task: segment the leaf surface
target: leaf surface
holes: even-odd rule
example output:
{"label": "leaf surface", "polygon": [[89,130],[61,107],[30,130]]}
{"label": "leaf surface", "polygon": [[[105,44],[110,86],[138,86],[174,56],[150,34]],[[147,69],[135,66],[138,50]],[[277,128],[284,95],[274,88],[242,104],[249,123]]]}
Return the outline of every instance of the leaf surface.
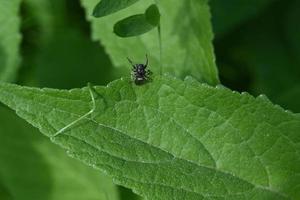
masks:
{"label": "leaf surface", "polygon": [[129,57],[136,62],[144,63],[145,54],[148,54],[150,61],[150,67],[153,72],[160,73],[160,63],[163,66],[162,71],[172,73],[179,77],[184,77],[187,75],[191,75],[195,77],[199,80],[214,85],[219,82],[213,49],[212,41],[213,37],[210,20],[210,13],[206,0],[169,1],[164,0],[157,3],[161,16],[160,20],[161,28],[162,54],[162,60],[160,60],[160,48],[158,34],[155,29],[138,37],[124,39],[112,34],[114,24],[123,18],[137,14],[144,13],[147,8],[154,3],[152,0],[146,0],[140,1],[128,8],[112,15],[99,19],[93,18],[91,15],[94,5],[98,2],[95,0],[81,0],[83,6],[86,10],[86,15],[92,26],[92,38],[101,42],[110,56],[115,67],[131,68],[125,57]]}
{"label": "leaf surface", "polygon": [[17,114],[39,129],[56,143],[67,149],[70,155],[100,169],[113,176],[115,182],[133,189],[137,193],[149,199],[264,199],[298,199],[300,195],[300,156],[300,116],[284,110],[278,106],[273,105],[266,97],[262,96],[255,98],[245,93],[241,94],[233,92],[222,87],[211,87],[189,78],[184,81],[165,77],[154,77],[153,82],[140,86],[136,86],[127,79],[123,79],[113,82],[106,87],[97,87],[96,110],[91,117],[81,121],[58,136],[52,137],[57,131],[78,118],[91,109],[91,100],[87,88],[69,90],[39,89],[7,84],[0,84],[0,100],[12,108],[16,110]]}
{"label": "leaf surface", "polygon": [[87,166],[67,156],[64,151],[53,144],[39,133],[39,132],[6,108],[1,105],[0,108],[0,198],[4,200],[14,199],[15,200],[31,200],[35,199],[54,200],[72,200],[76,199],[95,200],[118,200],[117,187],[112,183],[111,179],[103,175],[98,171]]}
{"label": "leaf surface", "polygon": [[18,15],[19,13],[20,0],[11,0],[7,1],[3,0],[0,3],[0,25],[1,23],[0,30],[0,81],[12,81],[15,79],[18,68],[20,62],[19,47],[21,40],[21,36],[19,32],[20,26],[20,19]]}

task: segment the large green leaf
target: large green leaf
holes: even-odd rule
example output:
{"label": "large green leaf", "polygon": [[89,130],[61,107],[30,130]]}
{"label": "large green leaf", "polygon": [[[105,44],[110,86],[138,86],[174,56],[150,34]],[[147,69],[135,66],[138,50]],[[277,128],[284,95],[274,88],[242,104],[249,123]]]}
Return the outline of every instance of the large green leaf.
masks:
{"label": "large green leaf", "polygon": [[[162,51],[162,58],[163,72],[169,72],[183,78],[187,75],[191,75],[202,81],[214,85],[218,83],[218,76],[212,44],[213,35],[211,29],[209,8],[205,0],[169,1],[165,0],[157,2],[161,15],[161,29]],[[160,73],[160,48],[158,34],[155,30],[149,32],[141,36],[132,38],[120,38],[112,33],[114,24],[118,21],[126,17],[145,12],[146,8],[153,4],[153,0],[146,0],[140,1],[128,8],[112,15],[99,19],[93,18],[91,15],[93,8],[96,4],[98,0],[81,0],[82,4],[86,10],[88,20],[92,22],[92,36],[94,40],[100,40],[106,49],[112,60],[113,63],[116,67],[131,68],[126,59],[126,56],[142,63],[146,53],[148,54],[150,61],[150,67],[154,73]]]}
{"label": "large green leaf", "polygon": [[20,20],[18,15],[19,11],[20,4],[21,0],[11,0],[7,1],[3,0],[0,3],[0,59],[0,81],[12,81],[15,79],[17,70],[20,62],[19,47],[21,39],[21,36],[19,32],[20,26]]}
{"label": "large green leaf", "polygon": [[222,87],[211,87],[205,84],[201,84],[191,78],[182,81],[169,77],[153,77],[153,82],[140,86],[136,86],[127,79],[123,79],[113,82],[106,87],[96,87],[96,111],[88,118],[81,121],[60,135],[53,137],[56,132],[91,109],[91,99],[87,88],[68,91],[64,90],[29,88],[11,84],[0,84],[0,100],[12,108],[16,110],[17,114],[39,129],[56,143],[67,149],[70,155],[104,171],[114,177],[116,183],[127,186],[148,199],[251,199],[273,200],[278,199],[300,199],[300,173],[300,116],[284,110],[278,106],[273,105],[265,96],[253,97],[245,93],[241,94],[233,92]]}
{"label": "large green leaf", "polygon": [[12,112],[5,108],[1,104],[0,109],[0,199],[7,199],[22,200],[44,199],[45,200],[72,200],[76,199],[97,200],[118,200],[117,188],[112,184],[111,180],[94,169],[88,167],[77,161],[66,156],[65,152],[60,149],[44,137],[38,133],[38,131],[20,119]]}

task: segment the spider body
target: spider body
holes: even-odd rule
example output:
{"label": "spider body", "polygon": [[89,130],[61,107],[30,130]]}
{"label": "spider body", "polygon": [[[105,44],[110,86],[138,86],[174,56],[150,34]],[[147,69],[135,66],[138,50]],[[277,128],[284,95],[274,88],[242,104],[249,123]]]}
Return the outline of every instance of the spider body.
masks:
{"label": "spider body", "polygon": [[133,63],[128,57],[128,60],[132,66],[133,67],[132,70],[131,75],[132,79],[135,83],[137,85],[141,85],[145,83],[150,80],[151,80],[150,76],[152,72],[151,71],[147,69],[148,65],[148,58],[146,54],[146,63],[144,64],[133,64]]}

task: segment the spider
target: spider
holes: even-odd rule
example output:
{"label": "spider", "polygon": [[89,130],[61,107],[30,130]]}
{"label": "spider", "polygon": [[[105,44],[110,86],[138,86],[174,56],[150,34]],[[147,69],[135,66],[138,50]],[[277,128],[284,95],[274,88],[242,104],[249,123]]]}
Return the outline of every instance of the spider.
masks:
{"label": "spider", "polygon": [[130,60],[132,59],[127,58],[129,62],[132,66],[133,67],[132,70],[131,75],[132,79],[135,83],[137,85],[141,85],[150,80],[151,80],[150,75],[153,73],[150,70],[146,69],[148,65],[148,57],[146,53],[146,63],[144,64],[132,64],[134,63]]}

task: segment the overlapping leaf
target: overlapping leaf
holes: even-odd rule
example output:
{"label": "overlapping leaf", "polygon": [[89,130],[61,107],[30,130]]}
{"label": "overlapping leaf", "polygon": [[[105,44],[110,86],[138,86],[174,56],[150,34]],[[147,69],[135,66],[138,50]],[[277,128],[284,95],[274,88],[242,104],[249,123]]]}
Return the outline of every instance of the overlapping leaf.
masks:
{"label": "overlapping leaf", "polygon": [[96,111],[88,118],[80,122],[56,137],[52,137],[57,131],[90,110],[91,106],[91,100],[87,89],[76,89],[69,91],[49,89],[37,89],[8,84],[0,84],[0,100],[17,111],[19,115],[38,128],[45,134],[68,151],[70,155],[102,170],[114,177],[115,182],[131,188],[148,199],[234,199],[260,199],[264,200],[285,199],[299,199],[300,175],[300,116],[286,111],[272,104],[266,97],[262,96],[255,98],[247,94],[235,93],[222,87],[216,88],[201,84],[190,78],[184,81],[177,80],[169,77],[154,77],[153,82],[140,86],[136,86],[127,79],[119,80],[112,83],[107,87],[96,87]]}
{"label": "overlapping leaf", "polygon": [[96,17],[102,17],[113,13],[123,9],[130,6],[140,0],[101,0],[95,7],[93,11],[93,16]]}
{"label": "overlapping leaf", "polygon": [[123,37],[127,37],[138,36],[146,33],[150,31],[155,28],[158,28],[160,21],[160,15],[158,7],[154,4],[150,6],[149,7],[144,14],[141,14],[133,15],[117,22],[114,26],[114,31],[118,36]]}

